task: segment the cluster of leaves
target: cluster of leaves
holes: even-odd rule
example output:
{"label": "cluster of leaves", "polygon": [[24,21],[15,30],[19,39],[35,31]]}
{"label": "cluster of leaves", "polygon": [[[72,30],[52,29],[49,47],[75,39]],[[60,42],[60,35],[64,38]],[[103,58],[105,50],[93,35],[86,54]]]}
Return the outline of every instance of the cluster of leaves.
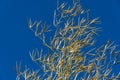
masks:
{"label": "cluster of leaves", "polygon": [[49,25],[43,24],[42,25],[41,21],[37,22],[37,21],[32,22],[32,20],[29,21],[29,26],[30,30],[32,30],[38,38],[40,38],[43,43],[43,45],[47,47],[48,49],[48,54],[47,52],[45,56],[43,53],[44,50],[38,51],[40,50],[33,50],[30,54],[30,56],[33,62],[34,62],[40,66],[40,71],[41,69],[43,70],[43,74],[39,74],[39,71],[34,71],[28,68],[27,68],[23,71],[21,71],[21,69],[20,65],[16,65],[16,68],[17,76],[16,80],[20,80],[21,78],[25,80],[75,80],[115,80],[120,79],[120,75],[118,72],[118,75],[114,75],[114,73],[112,73],[113,69],[113,65],[114,66],[120,63],[117,58],[120,56],[120,51],[116,50],[115,51],[116,46],[108,40],[105,45],[101,45],[101,46],[97,48],[93,48],[95,44],[95,40],[94,36],[97,35],[96,31],[100,30],[94,26],[99,23],[98,18],[92,19],[89,18],[89,14],[88,10],[84,10],[81,6],[79,0],[73,0],[72,3],[68,4],[64,2],[65,3],[61,3],[57,1],[57,8],[54,12],[53,25],[55,27],[55,31],[53,36],[52,36],[48,42],[46,39],[46,33],[51,31]]}

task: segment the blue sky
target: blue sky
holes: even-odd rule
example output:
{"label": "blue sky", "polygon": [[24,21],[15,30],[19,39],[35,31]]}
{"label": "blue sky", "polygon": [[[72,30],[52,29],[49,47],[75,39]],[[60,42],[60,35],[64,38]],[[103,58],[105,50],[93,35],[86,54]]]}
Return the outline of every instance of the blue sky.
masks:
{"label": "blue sky", "polygon": [[[28,19],[31,18],[34,20],[42,20],[47,22],[52,25],[53,11],[56,7],[56,0],[0,0],[0,80],[15,80],[16,76],[14,72],[15,64],[16,66],[16,61],[20,61],[25,65],[31,66],[31,60],[29,56],[29,51],[30,51],[36,48],[40,48],[41,43],[39,39],[35,37],[33,33],[29,30],[28,25]],[[120,1],[118,0],[81,0],[83,6],[86,8],[90,9],[90,12],[91,18],[100,17],[100,19],[102,23],[97,26],[102,28],[103,31],[99,33],[101,35],[97,37],[97,42],[98,44],[102,44],[106,42],[109,38],[112,41],[116,41],[116,44],[119,45],[118,48],[120,48],[120,6]],[[65,1],[69,1],[71,0],[67,0]],[[116,69],[119,70],[120,70],[120,69]]]}

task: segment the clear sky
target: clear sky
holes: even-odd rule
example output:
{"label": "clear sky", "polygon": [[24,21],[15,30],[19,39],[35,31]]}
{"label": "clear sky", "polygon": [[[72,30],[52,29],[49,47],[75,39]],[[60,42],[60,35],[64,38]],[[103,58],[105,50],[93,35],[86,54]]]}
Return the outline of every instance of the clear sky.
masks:
{"label": "clear sky", "polygon": [[[30,31],[28,27],[28,19],[31,18],[34,20],[42,20],[47,22],[52,25],[53,11],[56,7],[56,0],[0,0],[0,80],[15,80],[16,76],[15,72],[14,74],[14,70],[16,63],[16,61],[20,61],[25,65],[31,66],[31,60],[29,56],[29,51],[31,51],[36,48],[40,48],[41,43],[39,39],[34,36],[33,32]],[[99,33],[101,35],[96,38],[97,41],[96,44],[102,44],[106,42],[109,38],[112,41],[116,41],[116,44],[119,45],[118,47],[120,50],[120,0],[81,0],[83,7],[90,9],[90,12],[91,18],[100,17],[100,19],[102,23],[97,26],[100,27],[101,27],[103,31]],[[120,71],[120,69],[119,68],[115,69]],[[67,1],[71,1],[69,0],[64,0]]]}

